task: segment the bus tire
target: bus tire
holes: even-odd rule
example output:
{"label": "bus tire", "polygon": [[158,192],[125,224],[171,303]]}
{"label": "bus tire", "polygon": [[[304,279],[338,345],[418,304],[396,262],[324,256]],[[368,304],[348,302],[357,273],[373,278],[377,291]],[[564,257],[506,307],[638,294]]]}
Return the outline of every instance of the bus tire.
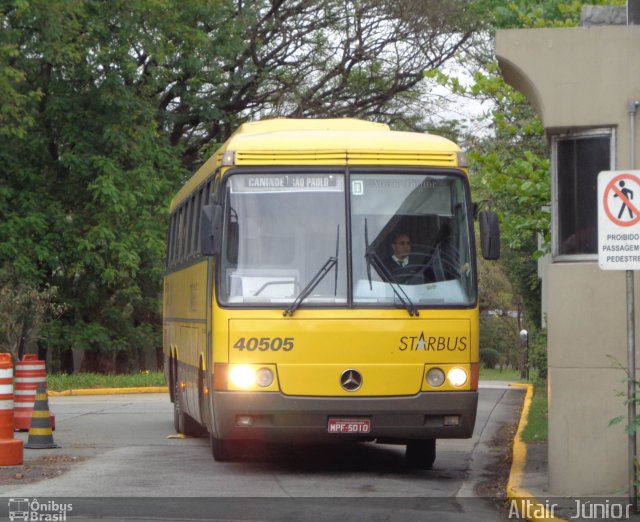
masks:
{"label": "bus tire", "polygon": [[210,434],[210,442],[212,454],[215,461],[220,462],[231,462],[241,460],[244,450],[244,446],[241,441],[234,440],[220,439]]}
{"label": "bus tire", "polygon": [[176,432],[184,434],[184,435],[198,437],[202,435],[204,431],[201,425],[183,411],[179,383],[177,377],[174,386],[174,394],[175,398],[174,403],[174,427]]}
{"label": "bus tire", "polygon": [[178,381],[175,378],[173,385],[173,395],[174,417],[174,428],[177,433],[181,433],[181,424],[180,417],[182,413],[181,410],[179,395]]}
{"label": "bus tire", "polygon": [[436,439],[428,439],[408,442],[406,448],[406,459],[408,464],[412,467],[423,469],[432,469],[436,456]]}

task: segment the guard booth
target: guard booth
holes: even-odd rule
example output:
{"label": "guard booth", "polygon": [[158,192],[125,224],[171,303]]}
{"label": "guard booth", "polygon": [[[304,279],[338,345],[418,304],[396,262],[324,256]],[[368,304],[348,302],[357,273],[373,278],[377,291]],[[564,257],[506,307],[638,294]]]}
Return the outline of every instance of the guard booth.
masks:
{"label": "guard booth", "polygon": [[[621,17],[626,25],[588,25],[574,28],[497,31],[496,54],[505,80],[525,95],[542,119],[551,145],[552,217],[552,253],[543,273],[543,310],[548,328],[549,462],[549,495],[565,496],[620,494],[628,485],[627,435],[622,424],[610,428],[609,423],[614,417],[628,414],[625,402],[626,388],[627,335],[625,271],[602,271],[598,265],[597,175],[601,171],[631,169],[632,151],[640,159],[637,136],[631,144],[631,123],[637,116],[634,101],[640,100],[640,63],[636,57],[640,46],[640,26],[627,24],[626,11],[594,11],[610,24]],[[640,303],[640,278],[635,276],[636,303]],[[636,199],[640,205],[640,190]]]}

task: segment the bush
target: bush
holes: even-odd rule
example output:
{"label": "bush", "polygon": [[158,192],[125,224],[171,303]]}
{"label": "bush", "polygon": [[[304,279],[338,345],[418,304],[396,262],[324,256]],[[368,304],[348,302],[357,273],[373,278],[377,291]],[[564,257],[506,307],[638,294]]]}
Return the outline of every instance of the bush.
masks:
{"label": "bush", "polygon": [[500,360],[500,353],[496,350],[492,348],[485,348],[480,350],[480,361],[483,367],[486,368],[492,369],[496,367]]}
{"label": "bush", "polygon": [[536,370],[539,378],[543,380],[547,378],[547,340],[545,332],[540,332],[530,338],[529,353],[529,363],[530,367]]}

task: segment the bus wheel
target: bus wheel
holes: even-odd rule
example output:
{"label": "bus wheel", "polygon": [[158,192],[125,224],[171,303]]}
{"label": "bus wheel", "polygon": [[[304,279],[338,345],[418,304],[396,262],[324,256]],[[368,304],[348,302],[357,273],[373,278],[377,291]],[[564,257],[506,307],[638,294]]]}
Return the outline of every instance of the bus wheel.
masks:
{"label": "bus wheel", "polygon": [[181,394],[177,377],[174,386],[174,393],[175,397],[174,404],[174,427],[176,432],[184,434],[184,435],[198,437],[202,435],[204,431],[201,425],[183,411],[181,400]]}
{"label": "bus wheel", "polygon": [[228,462],[237,461],[242,458],[244,451],[244,446],[242,441],[220,439],[210,434],[210,443],[213,457],[216,462]]}
{"label": "bus wheel", "polygon": [[436,439],[428,439],[426,440],[411,441],[407,444],[406,451],[406,460],[410,466],[423,469],[431,469],[436,457]]}

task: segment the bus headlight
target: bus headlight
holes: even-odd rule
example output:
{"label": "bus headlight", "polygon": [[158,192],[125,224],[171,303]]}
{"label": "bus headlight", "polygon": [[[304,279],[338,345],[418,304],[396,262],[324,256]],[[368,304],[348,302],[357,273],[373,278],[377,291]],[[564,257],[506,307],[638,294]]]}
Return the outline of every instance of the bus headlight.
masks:
{"label": "bus headlight", "polygon": [[426,375],[426,380],[430,387],[439,387],[444,383],[445,379],[445,375],[443,371],[439,368],[431,368]]}
{"label": "bus headlight", "polygon": [[247,389],[257,386],[264,388],[270,387],[274,380],[274,375],[271,369],[264,367],[256,368],[249,365],[239,365],[231,367],[229,371],[229,381],[234,388]]}
{"label": "bus headlight", "polygon": [[263,387],[268,387],[272,384],[274,380],[274,376],[272,371],[268,368],[263,368],[257,369],[255,376],[255,382],[258,386]]}
{"label": "bus headlight", "polygon": [[459,367],[456,367],[451,369],[448,373],[448,379],[451,385],[455,387],[461,387],[466,383],[468,378],[467,373],[464,369]]}
{"label": "bus headlight", "polygon": [[240,365],[238,366],[233,366],[229,371],[229,379],[233,386],[240,388],[249,388],[254,384],[255,380],[255,372],[253,368],[249,366],[244,366]]}

